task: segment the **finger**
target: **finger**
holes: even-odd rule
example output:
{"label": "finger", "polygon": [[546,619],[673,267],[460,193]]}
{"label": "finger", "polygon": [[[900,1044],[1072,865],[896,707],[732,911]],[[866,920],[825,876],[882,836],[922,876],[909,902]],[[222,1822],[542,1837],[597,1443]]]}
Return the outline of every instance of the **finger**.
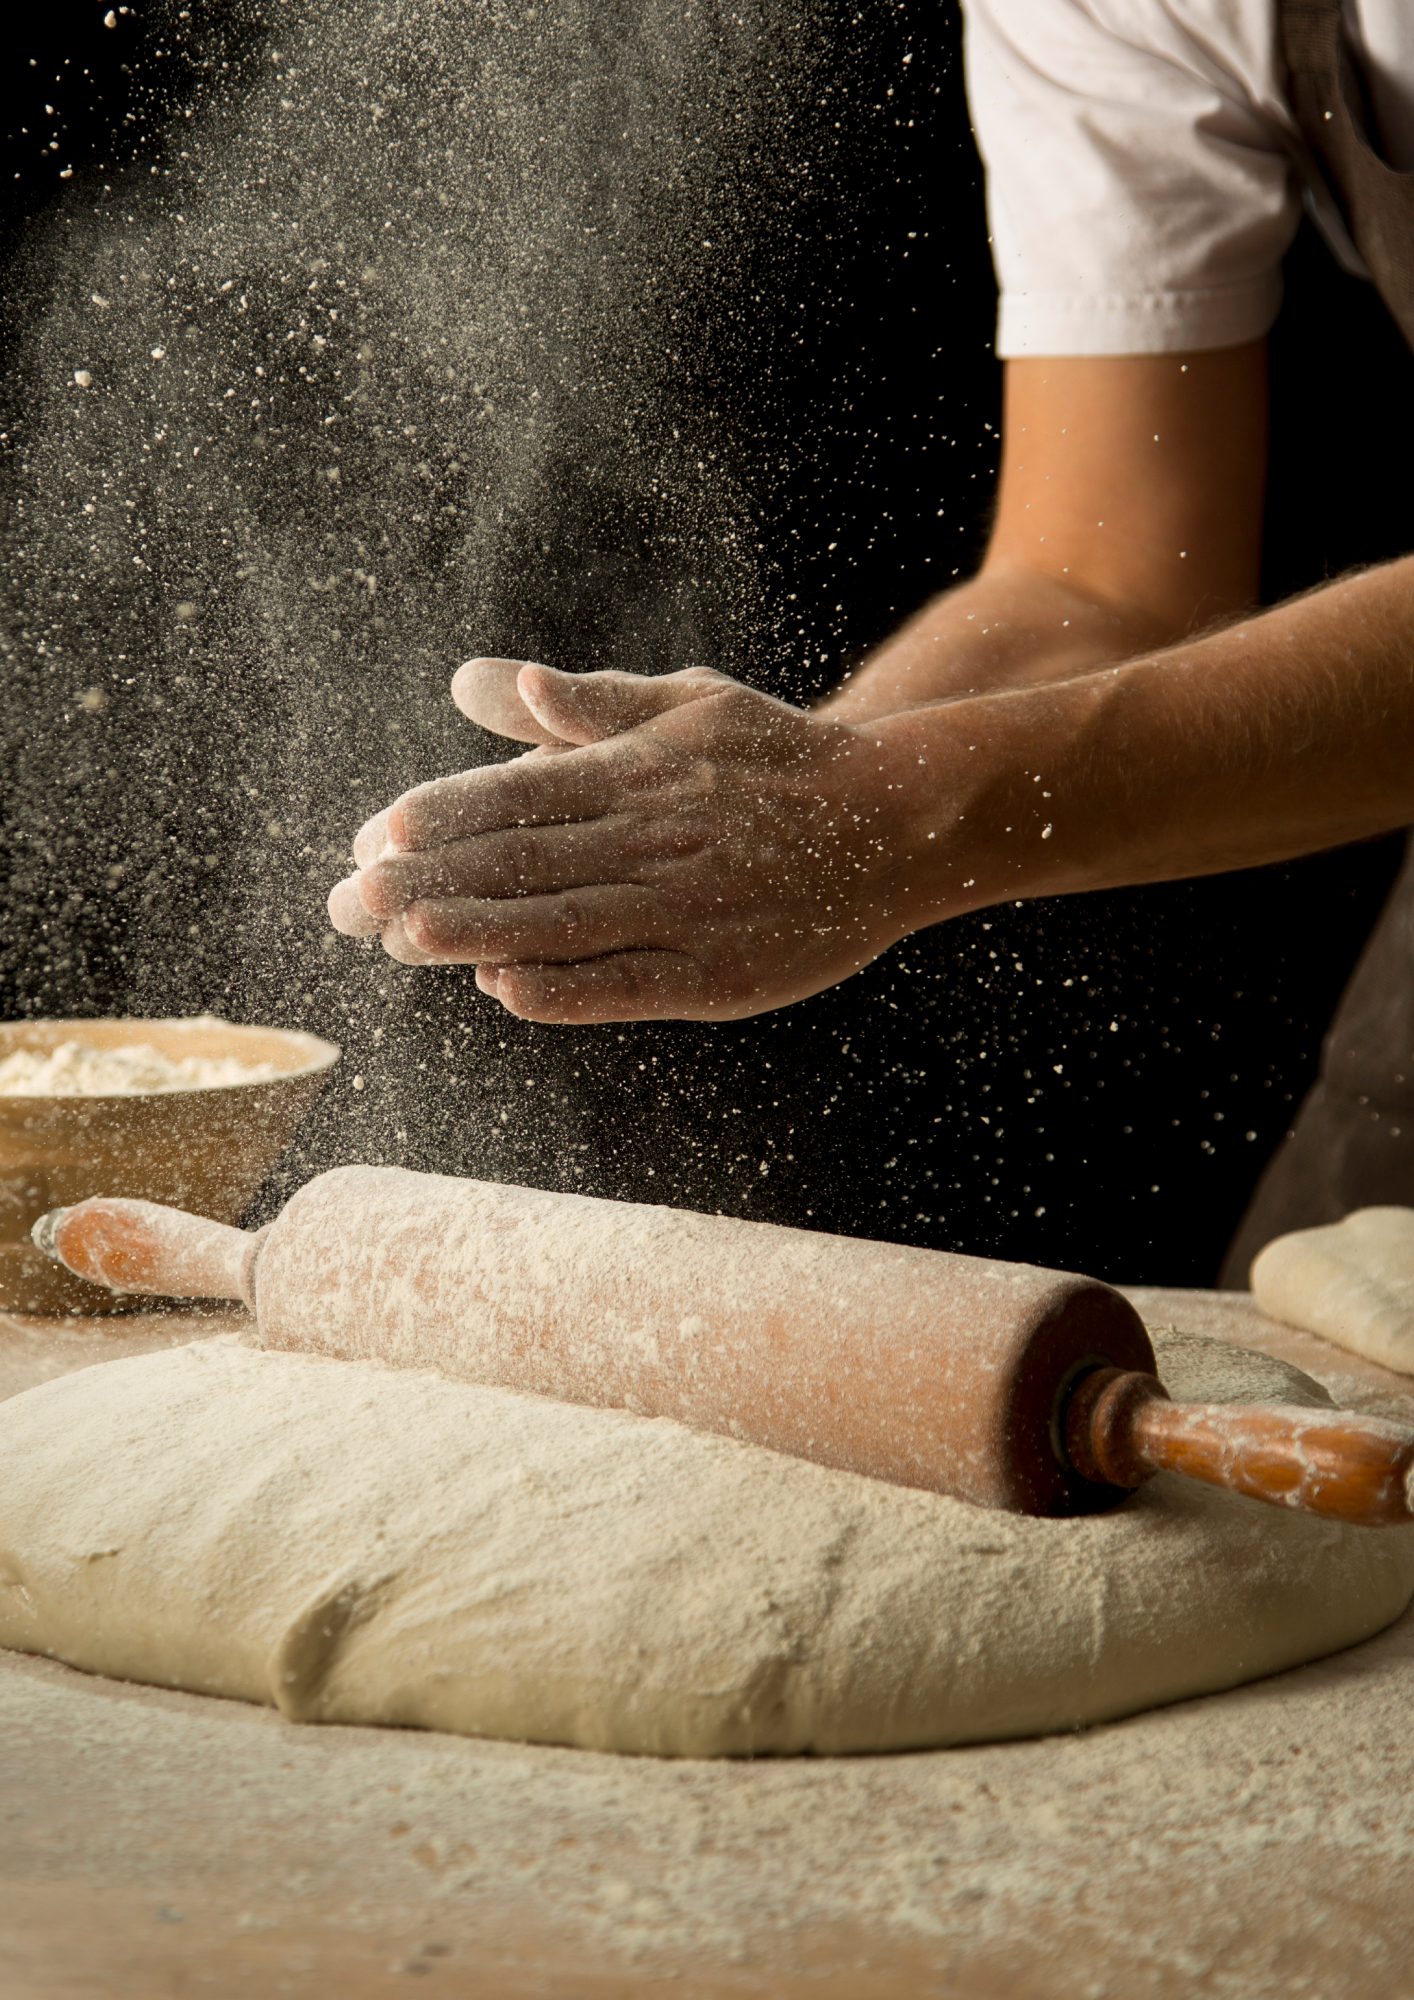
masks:
{"label": "finger", "polygon": [[518,699],[547,736],[578,744],[589,744],[626,731],[691,702],[730,686],[726,678],[707,669],[688,669],[660,676],[646,676],[610,671],[571,675],[534,662],[521,666],[517,682]]}
{"label": "finger", "polygon": [[549,896],[499,900],[431,899],[415,903],[397,920],[404,938],[429,960],[442,964],[474,964],[489,960],[502,968],[519,962],[564,963],[657,944],[661,918],[656,896],[632,885],[607,885]]}
{"label": "finger", "polygon": [[495,899],[548,893],[623,880],[642,853],[642,837],[634,838],[631,822],[621,815],[546,827],[505,828],[410,855],[394,855],[374,865],[356,879],[363,907],[380,919],[389,919],[415,902],[449,897]]}
{"label": "finger", "polygon": [[399,917],[384,925],[381,932],[381,941],[386,954],[400,963],[411,966],[421,966],[432,962],[427,954],[408,936],[403,919]]}
{"label": "finger", "polygon": [[329,895],[327,906],[329,916],[334,928],[341,933],[353,937],[367,937],[379,933],[381,920],[370,913],[360,894],[361,875],[355,873],[337,883]]}
{"label": "finger", "polygon": [[[383,809],[368,820],[355,836],[353,847],[353,856],[358,868],[367,870],[395,851],[389,829],[389,809]],[[571,746],[557,742],[540,744],[522,754],[534,758],[546,758],[559,754]]]}
{"label": "finger", "polygon": [[456,706],[472,723],[507,738],[537,744],[554,740],[554,731],[549,729],[528,709],[517,688],[517,678],[527,663],[497,658],[475,658],[464,663],[453,676],[450,689]]}
{"label": "finger", "polygon": [[359,868],[367,868],[377,861],[389,846],[388,813],[386,809],[374,815],[356,834],[353,847],[354,860]]}
{"label": "finger", "polygon": [[494,996],[510,1013],[532,1022],[569,1024],[657,1019],[709,1019],[714,1011],[706,1000],[703,970],[697,961],[676,951],[625,951],[569,966],[538,965],[498,966],[495,970]]}
{"label": "finger", "polygon": [[429,782],[408,792],[389,809],[389,830],[394,849],[401,853],[414,852],[506,827],[553,824],[595,818],[614,806],[642,757],[626,744],[569,749],[556,756],[535,752],[503,763]]}

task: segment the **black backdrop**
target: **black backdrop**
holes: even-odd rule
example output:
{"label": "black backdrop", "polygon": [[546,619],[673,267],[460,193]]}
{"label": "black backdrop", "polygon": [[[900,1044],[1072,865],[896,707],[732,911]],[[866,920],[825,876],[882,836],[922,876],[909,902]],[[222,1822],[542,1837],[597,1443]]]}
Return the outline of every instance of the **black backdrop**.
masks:
{"label": "black backdrop", "polygon": [[[215,1007],[316,1027],[346,1042],[349,1060],[266,1203],[314,1168],[356,1156],[698,1206],[1092,1269],[1109,1278],[1209,1283],[1255,1178],[1312,1074],[1321,1032],[1394,865],[1386,844],[1252,875],[988,912],[914,939],[846,986],[785,1013],[738,1025],[547,1031],[504,1020],[459,972],[409,974],[354,951],[331,960],[312,921],[232,965],[182,947],[193,909],[181,895],[126,903],[100,880],[43,908],[11,875],[0,1013]],[[764,308],[723,294],[697,325],[699,393],[730,413],[778,601],[766,626],[794,631],[790,649],[748,648],[716,662],[785,694],[806,697],[981,551],[995,454],[998,393],[981,177],[966,123],[954,10],[918,5],[855,12],[821,2],[802,13],[830,43],[846,112],[811,134],[830,162],[810,203],[792,214],[791,289]],[[1288,304],[1275,338],[1275,444],[1267,587],[1275,595],[1411,545],[1408,498],[1383,475],[1410,458],[1409,361],[1372,298],[1304,238],[1292,256]],[[141,5],[108,32],[91,0],[57,0],[15,33],[5,164],[7,257],[60,197],[59,160],[83,176],[181,109],[185,56]],[[555,593],[522,603],[505,635],[468,633],[468,646],[598,665],[612,657],[562,579]],[[233,92],[266,36],[257,11],[208,9],[202,35],[223,38]],[[19,754],[52,726],[33,690],[25,717],[10,716],[10,785],[20,794]],[[347,827],[386,797],[386,776],[348,773]],[[756,272],[771,268],[780,218],[763,213]],[[33,305],[0,287],[8,335]],[[321,883],[273,884],[313,910]],[[129,880],[157,864],[133,854]]]}

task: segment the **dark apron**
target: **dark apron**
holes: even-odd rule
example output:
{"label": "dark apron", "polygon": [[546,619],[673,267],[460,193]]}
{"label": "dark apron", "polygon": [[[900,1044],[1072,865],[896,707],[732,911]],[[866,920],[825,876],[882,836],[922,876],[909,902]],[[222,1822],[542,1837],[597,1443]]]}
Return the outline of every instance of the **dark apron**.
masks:
{"label": "dark apron", "polygon": [[[1414,1205],[1414,853],[1411,849],[1327,1034],[1319,1077],[1300,1109],[1293,1130],[1268,1166],[1230,1249],[1223,1273],[1227,1283],[1244,1286],[1252,1257],[1271,1237],[1293,1228],[1325,1223],[1363,1205]],[[1414,348],[1414,174],[1397,172],[1373,149],[1360,85],[1342,31],[1340,0],[1281,0],[1278,16],[1292,104],[1307,150],[1306,171],[1313,184],[1333,199],[1386,307]]]}

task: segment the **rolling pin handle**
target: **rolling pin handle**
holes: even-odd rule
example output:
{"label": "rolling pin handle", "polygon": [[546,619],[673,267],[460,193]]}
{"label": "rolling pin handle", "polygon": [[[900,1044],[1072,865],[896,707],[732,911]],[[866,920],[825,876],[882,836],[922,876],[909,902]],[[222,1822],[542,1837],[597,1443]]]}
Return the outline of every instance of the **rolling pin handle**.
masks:
{"label": "rolling pin handle", "polygon": [[49,1261],[62,1265],[63,1261],[58,1248],[58,1230],[66,1211],[63,1207],[47,1210],[32,1224],[31,1239],[35,1246]]}
{"label": "rolling pin handle", "polygon": [[1320,1406],[1150,1403],[1137,1408],[1132,1421],[1133,1449],[1154,1470],[1176,1471],[1271,1504],[1361,1526],[1398,1526],[1414,1521],[1414,1427],[1353,1410],[1325,1409]]}
{"label": "rolling pin handle", "polygon": [[1137,1372],[1098,1367],[1080,1378],[1065,1410],[1065,1445],[1072,1464],[1088,1479],[1132,1490],[1157,1471],[1172,1472],[1274,1505],[1362,1526],[1402,1525],[1414,1520],[1414,1428],[1359,1412],[1301,1405],[1175,1404],[1156,1378]]}
{"label": "rolling pin handle", "polygon": [[239,1300],[253,1307],[255,1266],[266,1231],[249,1233],[212,1220],[141,1200],[118,1197],[97,1197],[46,1212],[32,1227],[32,1241],[47,1257],[82,1278],[122,1294]]}
{"label": "rolling pin handle", "polygon": [[1098,1366],[1083,1375],[1071,1391],[1064,1415],[1065,1452],[1075,1469],[1094,1483],[1132,1491],[1144,1483],[1156,1468],[1146,1462],[1136,1447],[1136,1417],[1150,1401],[1168,1401],[1168,1393],[1156,1377],[1143,1372]]}

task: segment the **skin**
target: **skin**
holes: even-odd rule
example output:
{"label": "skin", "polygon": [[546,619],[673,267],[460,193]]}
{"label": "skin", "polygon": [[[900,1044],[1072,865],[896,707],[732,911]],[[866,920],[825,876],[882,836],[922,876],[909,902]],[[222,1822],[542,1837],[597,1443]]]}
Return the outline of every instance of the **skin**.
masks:
{"label": "skin", "polygon": [[548,1022],[737,1018],[788,1004],[846,978],[908,932],[999,901],[1160,880],[1277,860],[1414,822],[1414,557],[1371,570],[1255,614],[1266,441],[1264,344],[1185,356],[1010,361],[1006,369],[1002,469],[994,533],[978,577],[930,602],[816,710],[797,710],[711,672],[566,675],[537,664],[477,659],[457,671],[452,697],[471,720],[533,747],[512,762],[419,785],[369,822],[355,841],[356,870],[330,896],[333,923],[409,964],[473,965],[478,986],[516,1016]]}

